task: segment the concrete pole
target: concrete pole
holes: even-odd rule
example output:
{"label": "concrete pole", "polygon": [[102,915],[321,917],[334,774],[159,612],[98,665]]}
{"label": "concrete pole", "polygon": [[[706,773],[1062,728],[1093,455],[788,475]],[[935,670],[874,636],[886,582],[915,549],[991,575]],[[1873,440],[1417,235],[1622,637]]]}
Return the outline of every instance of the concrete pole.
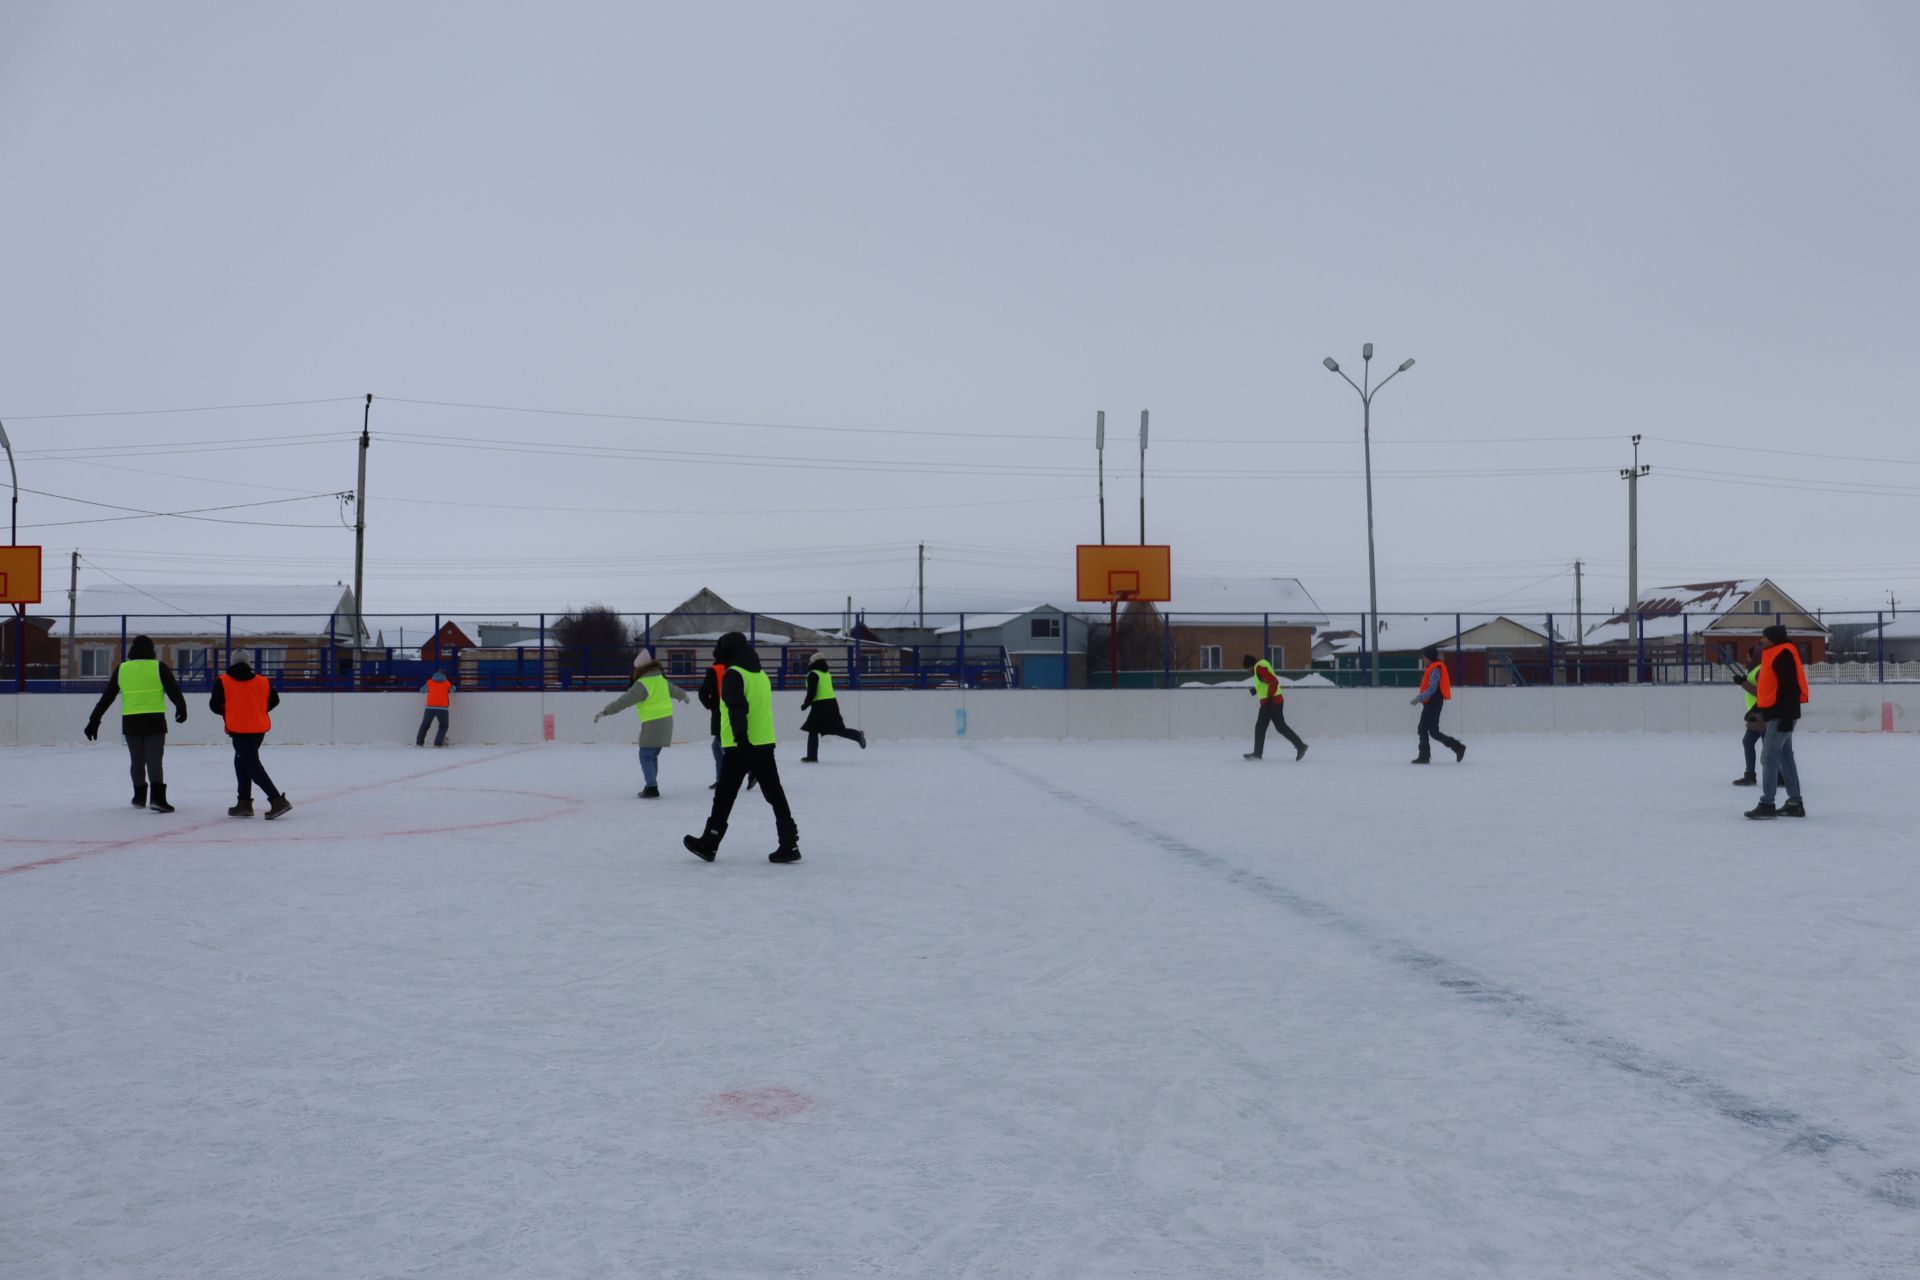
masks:
{"label": "concrete pole", "polygon": [[1139,448],[1140,452],[1140,545],[1147,545],[1145,518],[1146,505],[1145,498],[1145,456],[1147,452],[1149,416],[1148,411],[1143,409],[1140,416]]}
{"label": "concrete pole", "polygon": [[924,616],[925,610],[924,599],[925,593],[924,580],[925,546],[922,542],[918,548],[918,629],[924,630]]}
{"label": "concrete pole", "polygon": [[1104,451],[1105,417],[1104,411],[1098,411],[1096,418],[1096,445],[1098,476],[1098,495],[1100,544],[1106,545],[1106,534],[1104,500]]}
{"label": "concrete pole", "polygon": [[69,622],[66,651],[63,655],[63,678],[68,679],[74,678],[71,670],[76,649],[77,621],[77,577],[80,553],[75,549],[71,554],[69,598]]}
{"label": "concrete pole", "polygon": [[356,495],[355,554],[354,583],[354,633],[352,639],[355,684],[363,679],[362,673],[363,595],[364,541],[366,522],[366,484],[367,456],[370,445],[370,411],[373,395],[366,393],[363,415],[363,431],[358,448],[358,479]]}
{"label": "concrete pole", "polygon": [[1643,632],[1643,623],[1639,616],[1639,601],[1637,575],[1637,480],[1650,472],[1650,467],[1638,464],[1638,449],[1642,436],[1635,433],[1631,438],[1634,452],[1634,466],[1619,473],[1628,481],[1629,508],[1628,602],[1626,614],[1628,625],[1628,666],[1630,674],[1629,683],[1639,683],[1638,642]]}
{"label": "concrete pole", "polygon": [[1574,563],[1576,628],[1575,645],[1575,684],[1581,683],[1582,663],[1584,655],[1584,631],[1582,585],[1582,561],[1576,558]]}

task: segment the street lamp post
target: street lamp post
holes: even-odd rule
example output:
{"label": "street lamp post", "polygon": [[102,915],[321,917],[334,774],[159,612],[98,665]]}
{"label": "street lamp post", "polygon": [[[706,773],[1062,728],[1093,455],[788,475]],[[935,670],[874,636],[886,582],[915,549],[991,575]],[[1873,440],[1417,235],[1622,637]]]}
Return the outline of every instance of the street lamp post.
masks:
{"label": "street lamp post", "polygon": [[1368,626],[1369,686],[1378,687],[1380,630],[1378,618],[1370,455],[1370,413],[1372,397],[1395,377],[1414,366],[1415,360],[1407,359],[1377,385],[1370,383],[1370,362],[1373,356],[1373,343],[1363,343],[1363,380],[1356,385],[1331,356],[1323,360],[1324,367],[1342,377],[1360,396],[1363,406],[1363,449],[1365,476],[1369,578],[1369,621]]}

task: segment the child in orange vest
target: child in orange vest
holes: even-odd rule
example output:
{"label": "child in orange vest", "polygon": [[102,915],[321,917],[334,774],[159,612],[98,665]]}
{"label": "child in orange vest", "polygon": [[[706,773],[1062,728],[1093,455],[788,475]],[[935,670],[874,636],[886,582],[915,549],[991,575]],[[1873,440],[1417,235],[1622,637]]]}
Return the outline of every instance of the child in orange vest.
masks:
{"label": "child in orange vest", "polygon": [[253,817],[252,788],[257,782],[271,803],[265,818],[275,820],[291,810],[290,800],[276,788],[260,761],[258,752],[271,725],[270,712],[280,701],[267,678],[256,675],[245,660],[237,660],[219,678],[211,693],[210,710],[222,717],[233,746],[239,800],[228,812],[231,817]]}

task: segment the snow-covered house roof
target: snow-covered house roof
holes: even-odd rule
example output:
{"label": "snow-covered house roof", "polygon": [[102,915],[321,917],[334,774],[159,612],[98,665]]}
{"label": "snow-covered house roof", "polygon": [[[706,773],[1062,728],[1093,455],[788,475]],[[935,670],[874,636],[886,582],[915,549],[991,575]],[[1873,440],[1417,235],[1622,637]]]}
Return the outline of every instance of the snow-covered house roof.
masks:
{"label": "snow-covered house roof", "polygon": [[818,644],[827,642],[827,633],[763,613],[750,614],[737,608],[708,588],[703,588],[667,614],[652,621],[651,632],[656,641],[667,639],[710,639],[729,631],[747,633],[762,641]]}
{"label": "snow-covered house roof", "polygon": [[[1064,615],[1069,611],[1050,603],[1040,603],[1021,610],[964,615],[965,630],[970,633],[977,631],[994,630],[1035,614]],[[952,624],[934,629],[936,635],[951,635],[959,633],[962,629],[958,621]]]}
{"label": "snow-covered house roof", "polygon": [[1827,635],[1827,628],[1818,618],[1785,593],[1770,578],[1729,580],[1655,587],[1643,596],[1638,610],[1641,620],[1637,633],[1625,613],[1617,613],[1589,628],[1584,643],[1595,645],[1628,641],[1640,633],[1647,639],[1673,639],[1706,632],[1752,634],[1778,620],[1794,635]]}
{"label": "snow-covered house roof", "polygon": [[[1521,621],[1502,615],[1491,618],[1473,615],[1436,614],[1415,616],[1387,615],[1382,617],[1380,646],[1383,653],[1416,653],[1428,647],[1478,651],[1493,649],[1543,647],[1549,642],[1545,619]],[[1556,643],[1567,642],[1556,621],[1553,634]]]}
{"label": "snow-covered house roof", "polygon": [[[353,627],[353,591],[341,585],[286,586],[169,584],[135,587],[115,584],[85,588],[76,597],[74,634],[77,638],[120,636],[124,627],[127,635],[142,633],[171,637],[223,637],[256,636],[334,638],[338,643],[351,644]],[[68,636],[66,617],[57,618],[54,635]]]}
{"label": "snow-covered house roof", "polygon": [[1152,606],[1174,626],[1197,625],[1259,625],[1264,614],[1269,625],[1324,627],[1329,619],[1297,578],[1216,578],[1175,576],[1173,600]]}

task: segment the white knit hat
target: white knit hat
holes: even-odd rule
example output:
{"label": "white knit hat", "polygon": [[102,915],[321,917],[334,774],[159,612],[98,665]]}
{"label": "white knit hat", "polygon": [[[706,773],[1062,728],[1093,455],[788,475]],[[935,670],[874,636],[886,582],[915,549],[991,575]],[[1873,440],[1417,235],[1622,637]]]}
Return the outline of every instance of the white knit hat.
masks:
{"label": "white knit hat", "polygon": [[643,647],[638,650],[633,664],[635,671],[655,661],[654,654],[650,649]]}

